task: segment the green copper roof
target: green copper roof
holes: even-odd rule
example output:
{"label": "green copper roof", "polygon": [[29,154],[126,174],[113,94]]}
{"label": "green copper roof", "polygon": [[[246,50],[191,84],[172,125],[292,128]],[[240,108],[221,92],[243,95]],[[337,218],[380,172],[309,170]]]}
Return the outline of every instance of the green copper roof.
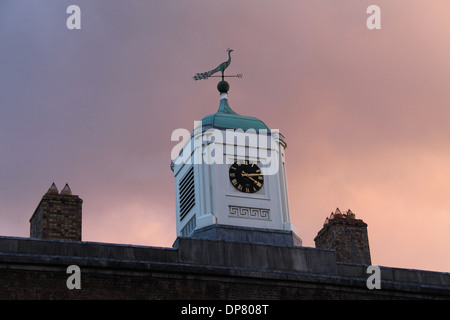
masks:
{"label": "green copper roof", "polygon": [[270,129],[260,120],[256,118],[248,116],[243,116],[236,113],[229,106],[227,98],[222,98],[220,102],[219,110],[215,113],[207,116],[202,119],[202,126],[205,128],[209,128],[211,127],[221,129],[241,129],[245,130],[252,129],[256,130],[265,129],[270,133]]}

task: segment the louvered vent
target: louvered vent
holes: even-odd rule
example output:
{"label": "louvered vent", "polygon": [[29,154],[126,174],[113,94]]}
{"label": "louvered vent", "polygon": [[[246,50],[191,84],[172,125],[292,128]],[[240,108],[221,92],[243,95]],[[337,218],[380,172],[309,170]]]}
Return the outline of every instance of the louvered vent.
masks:
{"label": "louvered vent", "polygon": [[194,176],[194,171],[192,166],[181,180],[179,184],[180,206],[180,220],[182,220],[190,210],[194,207],[195,203],[195,199]]}

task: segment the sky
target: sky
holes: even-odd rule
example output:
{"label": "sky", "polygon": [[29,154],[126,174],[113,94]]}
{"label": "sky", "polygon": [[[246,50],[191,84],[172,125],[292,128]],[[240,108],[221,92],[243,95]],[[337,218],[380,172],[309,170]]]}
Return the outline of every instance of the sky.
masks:
{"label": "sky", "polygon": [[[229,104],[235,112],[260,118],[269,128],[281,130],[287,141],[286,166],[291,218],[305,246],[314,247],[314,238],[328,216],[338,207],[342,211],[350,210],[367,223],[373,265],[450,272],[450,2],[446,0],[315,0],[128,0],[1,0],[0,5],[0,236],[29,237],[29,220],[40,200],[54,181],[60,191],[67,182],[74,193],[83,199],[83,241],[171,247],[176,237],[174,180],[170,165],[171,150],[178,143],[170,140],[172,132],[177,128],[193,129],[195,122],[218,110],[220,100],[216,78],[199,81],[192,80],[193,74],[210,70],[227,59],[226,48],[234,49],[229,74],[243,73],[243,79],[230,78]],[[381,30],[367,29],[367,8],[374,4],[381,8]],[[69,5],[77,5],[81,10],[81,30],[69,30],[66,25]]]}

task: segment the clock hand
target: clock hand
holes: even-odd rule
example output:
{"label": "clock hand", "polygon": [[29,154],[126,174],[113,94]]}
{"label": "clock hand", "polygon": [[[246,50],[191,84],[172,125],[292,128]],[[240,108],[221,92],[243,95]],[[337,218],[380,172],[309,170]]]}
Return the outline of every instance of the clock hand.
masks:
{"label": "clock hand", "polygon": [[260,187],[261,185],[262,184],[258,181],[254,179],[249,175],[251,174],[246,174],[245,176],[247,177],[257,185]]}
{"label": "clock hand", "polygon": [[255,183],[258,182],[256,180],[249,176],[248,177],[249,179]]}
{"label": "clock hand", "polygon": [[259,176],[263,175],[262,173],[258,173],[248,174],[244,172],[242,172],[241,175],[244,176],[248,177],[255,176]]}

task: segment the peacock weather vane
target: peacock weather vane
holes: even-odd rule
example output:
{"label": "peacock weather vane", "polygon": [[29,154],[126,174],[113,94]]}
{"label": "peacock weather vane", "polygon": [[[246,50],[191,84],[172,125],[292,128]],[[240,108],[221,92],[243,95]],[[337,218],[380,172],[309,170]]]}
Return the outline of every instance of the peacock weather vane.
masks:
{"label": "peacock weather vane", "polygon": [[[222,77],[222,82],[224,79],[224,77],[235,77],[242,78],[242,74],[233,75],[229,75],[225,76],[224,73],[225,69],[230,65],[231,61],[231,55],[232,49],[227,49],[228,57],[228,61],[222,62],[219,66],[212,70],[206,72],[200,73],[196,73],[196,75],[192,78],[197,81],[198,80],[207,79],[210,77]],[[220,71],[222,76],[212,75]]]}

